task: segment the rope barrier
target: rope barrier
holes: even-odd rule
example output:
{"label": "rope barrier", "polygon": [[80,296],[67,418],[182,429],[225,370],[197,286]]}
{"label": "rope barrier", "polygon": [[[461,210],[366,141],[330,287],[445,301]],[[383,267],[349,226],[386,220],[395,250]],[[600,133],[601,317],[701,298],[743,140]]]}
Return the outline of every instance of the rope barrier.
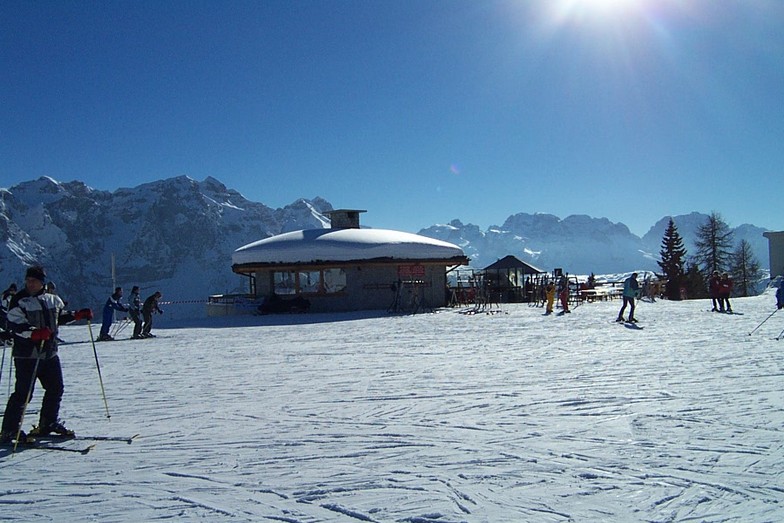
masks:
{"label": "rope barrier", "polygon": [[203,300],[183,300],[163,301],[159,301],[158,303],[159,305],[180,304],[206,304],[210,302]]}

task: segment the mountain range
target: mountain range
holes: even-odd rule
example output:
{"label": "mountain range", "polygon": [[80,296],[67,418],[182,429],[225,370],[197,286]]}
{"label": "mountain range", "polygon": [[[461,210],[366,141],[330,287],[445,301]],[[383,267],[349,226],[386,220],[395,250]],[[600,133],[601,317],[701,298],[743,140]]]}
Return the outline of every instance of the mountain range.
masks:
{"label": "mountain range", "polygon": [[[330,227],[325,213],[334,209],[324,198],[300,199],[278,210],[250,200],[210,176],[200,183],[184,175],[111,192],[96,190],[78,181],[63,183],[44,177],[0,190],[0,288],[14,282],[20,283],[27,265],[42,263],[61,295],[75,307],[100,307],[116,285],[128,290],[133,284],[142,287],[142,298],[160,289],[171,317],[192,317],[203,313],[208,295],[248,291],[248,280],[231,272],[231,255],[236,248],[256,240],[294,230]],[[622,223],[575,214],[562,219],[550,214],[519,213],[508,217],[502,226],[492,226],[485,230],[454,218],[449,224],[428,226],[417,233],[459,245],[471,260],[471,268],[480,269],[509,254],[547,271],[557,267],[573,274],[600,274],[659,269],[656,262],[669,216],[663,217],[640,239]],[[735,242],[746,238],[763,268],[768,268],[768,247],[761,228],[745,223],[733,229]],[[707,214],[694,213],[673,217],[688,251],[694,252],[695,230],[707,220]]]}
{"label": "mountain range", "polygon": [[[420,234],[460,245],[471,260],[471,266],[481,268],[508,254],[513,254],[518,258],[546,272],[558,267],[571,274],[609,274],[637,270],[660,271],[657,262],[660,258],[661,243],[670,218],[674,220],[688,253],[696,252],[697,229],[708,221],[709,215],[695,212],[689,214],[660,218],[642,238],[634,234],[622,223],[614,223],[605,218],[594,218],[584,215],[572,215],[562,219],[554,215],[518,213],[507,218],[502,226],[491,226],[483,232],[479,227],[456,220],[444,225],[435,225],[422,230]],[[747,223],[731,229],[736,244],[744,239],[750,243],[753,252],[764,269],[769,269],[768,240],[761,235],[767,230]]]}

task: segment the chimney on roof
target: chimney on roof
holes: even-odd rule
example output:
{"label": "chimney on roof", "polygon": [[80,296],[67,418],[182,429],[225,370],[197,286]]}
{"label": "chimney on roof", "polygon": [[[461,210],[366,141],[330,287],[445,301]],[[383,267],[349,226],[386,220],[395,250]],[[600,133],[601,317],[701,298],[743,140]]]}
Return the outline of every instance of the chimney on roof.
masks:
{"label": "chimney on roof", "polygon": [[363,210],[339,209],[337,210],[329,211],[325,213],[329,216],[332,229],[349,228],[353,228],[357,229],[360,228],[359,219],[359,214],[367,211]]}

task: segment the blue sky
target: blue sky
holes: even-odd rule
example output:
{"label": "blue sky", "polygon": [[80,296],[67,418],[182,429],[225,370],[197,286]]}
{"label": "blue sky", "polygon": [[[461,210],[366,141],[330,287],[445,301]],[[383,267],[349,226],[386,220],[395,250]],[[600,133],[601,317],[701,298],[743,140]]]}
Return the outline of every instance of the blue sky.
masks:
{"label": "blue sky", "polygon": [[663,215],[718,211],[731,226],[749,223],[781,231],[784,153],[784,2],[777,0],[468,0],[146,1],[2,1],[0,11],[0,187],[46,175],[60,181],[80,180],[95,188],[111,190],[183,174],[201,181],[211,175],[250,199],[278,208],[301,198],[321,196],[338,208],[366,208],[365,225],[411,231],[457,218],[485,229],[516,213],[586,214],[625,223],[640,236]]}

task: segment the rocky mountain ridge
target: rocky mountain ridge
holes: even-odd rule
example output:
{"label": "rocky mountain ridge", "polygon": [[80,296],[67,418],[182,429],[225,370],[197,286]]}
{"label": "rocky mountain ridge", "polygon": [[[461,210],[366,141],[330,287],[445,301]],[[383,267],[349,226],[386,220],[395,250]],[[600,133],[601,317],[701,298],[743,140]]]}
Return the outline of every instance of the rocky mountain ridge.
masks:
{"label": "rocky mountain ridge", "polygon": [[281,209],[273,209],[263,204],[250,201],[213,178],[200,182],[181,176],[110,192],[95,190],[79,182],[60,183],[45,177],[0,191],[0,283],[4,288],[13,281],[20,282],[26,266],[35,263],[43,264],[62,297],[77,306],[101,307],[115,285],[129,289],[133,284],[142,287],[142,298],[158,289],[164,293],[163,300],[176,302],[171,314],[189,309],[185,316],[204,310],[203,304],[210,294],[248,291],[247,280],[231,272],[231,255],[236,248],[253,241],[292,230],[327,227],[329,221],[322,213],[332,209],[329,203],[319,198],[299,200]]}
{"label": "rocky mountain ridge", "polygon": [[[0,287],[20,281],[26,265],[43,263],[62,296],[76,307],[89,306],[99,309],[116,284],[126,289],[139,284],[143,297],[159,289],[172,304],[169,314],[179,318],[202,314],[208,295],[248,291],[248,281],[231,272],[231,255],[240,245],[292,230],[329,227],[326,212],[334,209],[324,198],[300,199],[278,210],[250,200],[211,177],[199,182],[184,175],[109,192],[93,189],[78,181],[63,183],[44,177],[0,190]],[[480,269],[510,253],[546,271],[559,267],[573,274],[614,273],[635,270],[658,270],[656,262],[668,216],[661,219],[640,239],[623,224],[578,214],[561,219],[553,215],[519,213],[507,218],[503,225],[485,229],[456,220],[422,229],[419,234],[460,245],[471,259],[471,268]],[[734,228],[736,242],[743,238],[750,242],[763,267],[768,266],[767,241],[762,235],[763,229],[746,224]],[[708,215],[694,213],[674,218],[688,250],[692,253],[694,232]]]}
{"label": "rocky mountain ridge", "polygon": [[[657,271],[662,239],[670,217],[666,216],[653,225],[641,239],[621,223],[614,223],[605,218],[594,218],[584,215],[572,215],[562,219],[550,214],[532,214],[520,213],[509,217],[502,226],[491,226],[484,232],[476,226],[455,220],[445,225],[435,225],[422,230],[419,234],[453,243],[462,247],[471,260],[472,267],[483,268],[509,253],[542,270],[549,271],[557,267],[573,274],[600,274],[626,272],[634,270]],[[767,230],[748,224],[732,228],[735,242],[745,239],[749,242],[762,267],[768,269],[768,242],[761,234]],[[692,213],[673,217],[688,253],[695,253],[695,241],[697,228],[708,220],[708,214]]]}

